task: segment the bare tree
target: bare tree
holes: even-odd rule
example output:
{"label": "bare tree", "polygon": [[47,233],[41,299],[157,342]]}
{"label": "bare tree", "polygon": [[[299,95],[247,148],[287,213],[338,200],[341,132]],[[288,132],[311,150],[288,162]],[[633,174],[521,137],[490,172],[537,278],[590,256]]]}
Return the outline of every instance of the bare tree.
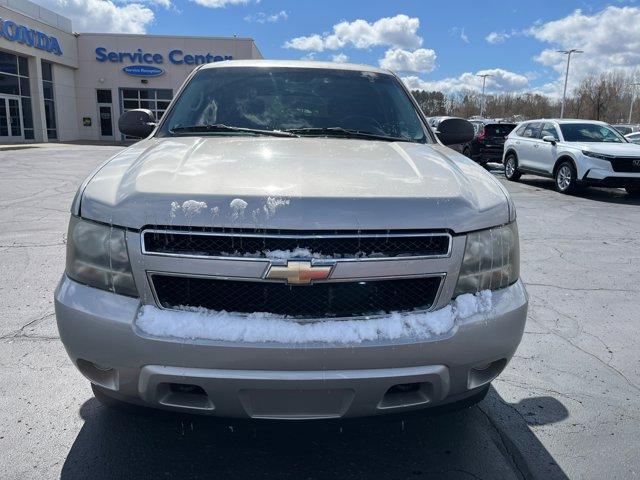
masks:
{"label": "bare tree", "polygon": [[[606,72],[599,75],[585,77],[567,98],[565,110],[568,117],[607,121],[611,123],[620,123],[626,121],[630,107],[632,91],[630,85],[635,82],[633,76],[627,73],[617,72]],[[497,93],[488,95],[486,101],[485,116],[489,118],[519,118],[523,119],[540,118],[553,118],[558,116],[560,109],[560,100],[536,93]],[[416,91],[412,93],[427,116],[450,115],[467,118],[479,114],[482,99],[477,91],[465,90],[459,92],[446,94],[437,91],[427,92]],[[640,121],[640,101],[633,118],[634,121]]]}

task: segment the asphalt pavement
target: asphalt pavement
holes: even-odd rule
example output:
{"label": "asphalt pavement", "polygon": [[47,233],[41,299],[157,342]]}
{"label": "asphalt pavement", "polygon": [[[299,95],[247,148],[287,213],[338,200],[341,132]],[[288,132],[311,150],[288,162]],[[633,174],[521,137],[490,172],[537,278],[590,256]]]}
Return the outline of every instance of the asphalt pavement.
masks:
{"label": "asphalt pavement", "polygon": [[[517,204],[521,238],[522,276],[530,295],[530,313],[522,345],[504,373],[495,381],[486,399],[476,407],[435,417],[422,415],[330,422],[249,422],[145,411],[125,413],[106,410],[93,397],[87,381],[72,366],[58,337],[53,308],[53,291],[64,268],[64,254],[69,205],[79,183],[96,166],[122,148],[106,146],[54,145],[43,148],[0,151],[0,414],[0,477],[8,479],[207,478],[276,478],[309,479],[348,478],[420,479],[429,478],[460,479],[596,478],[621,479],[640,477],[640,337],[637,330],[640,319],[640,204],[619,190],[588,189],[573,197],[555,193],[552,181],[525,175],[520,183],[506,183]],[[506,182],[497,168],[494,173]]]}

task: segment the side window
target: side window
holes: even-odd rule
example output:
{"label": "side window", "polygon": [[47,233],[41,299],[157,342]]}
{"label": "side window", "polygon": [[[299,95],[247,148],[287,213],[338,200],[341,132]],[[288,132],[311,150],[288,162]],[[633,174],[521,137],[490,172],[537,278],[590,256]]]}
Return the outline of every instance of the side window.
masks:
{"label": "side window", "polygon": [[523,124],[516,130],[515,134],[522,137],[526,128],[527,128],[528,124]]}
{"label": "side window", "polygon": [[556,141],[560,140],[556,129],[554,125],[550,123],[545,123],[541,131],[540,138],[542,138],[546,136],[553,136]]}
{"label": "side window", "polygon": [[541,125],[540,123],[531,123],[529,124],[528,124],[524,131],[522,136],[528,138],[539,138],[539,133]]}

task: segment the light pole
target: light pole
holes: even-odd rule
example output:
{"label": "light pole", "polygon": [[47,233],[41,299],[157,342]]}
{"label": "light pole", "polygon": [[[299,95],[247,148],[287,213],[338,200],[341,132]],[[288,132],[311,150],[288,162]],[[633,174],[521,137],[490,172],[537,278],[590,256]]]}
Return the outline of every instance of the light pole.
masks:
{"label": "light pole", "polygon": [[476,74],[477,77],[479,77],[483,78],[482,93],[482,99],[480,113],[480,117],[484,119],[483,114],[486,101],[485,92],[486,79],[487,77],[491,77],[494,75],[490,74]]}
{"label": "light pole", "polygon": [[631,124],[632,119],[633,107],[635,99],[635,96],[636,86],[640,85],[640,83],[636,82],[634,82],[630,84],[631,92],[631,98],[629,114],[628,120],[628,124]]}
{"label": "light pole", "polygon": [[564,113],[566,97],[566,94],[568,79],[569,70],[571,55],[575,53],[583,53],[583,51],[575,49],[559,51],[557,52],[567,55],[567,60],[565,78],[563,97],[562,101],[560,117],[561,119],[564,118]]}

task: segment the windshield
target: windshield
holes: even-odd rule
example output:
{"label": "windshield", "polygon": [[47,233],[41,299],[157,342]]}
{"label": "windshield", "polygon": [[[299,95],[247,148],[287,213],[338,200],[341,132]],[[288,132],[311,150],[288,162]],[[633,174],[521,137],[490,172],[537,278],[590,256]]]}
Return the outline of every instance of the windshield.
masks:
{"label": "windshield", "polygon": [[[259,132],[232,130],[226,127],[237,127],[241,129],[294,131],[296,135],[345,136],[345,130],[408,141],[423,142],[427,141],[421,121],[412,102],[397,80],[391,75],[368,72],[331,69],[267,67],[230,67],[204,69],[198,72],[185,88],[167,115],[159,135],[251,135]],[[204,129],[205,125],[219,127]],[[369,138],[363,135],[356,138]]]}
{"label": "windshield", "polygon": [[570,142],[595,142],[618,143],[626,143],[626,140],[613,128],[603,125],[588,123],[570,123],[566,124],[560,124],[560,128],[565,141]]}

